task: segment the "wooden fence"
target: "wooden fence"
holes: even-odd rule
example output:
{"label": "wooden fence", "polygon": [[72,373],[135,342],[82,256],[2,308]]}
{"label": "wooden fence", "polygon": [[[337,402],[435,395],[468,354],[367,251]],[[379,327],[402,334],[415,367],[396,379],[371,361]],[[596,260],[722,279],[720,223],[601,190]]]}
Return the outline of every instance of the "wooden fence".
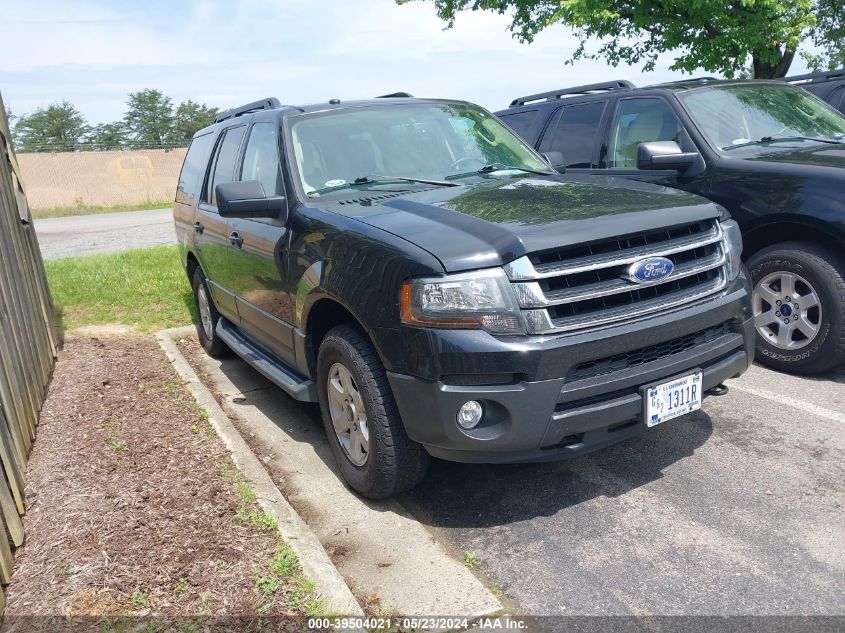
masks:
{"label": "wooden fence", "polygon": [[[9,141],[10,135],[2,100],[0,96],[0,459],[5,480],[0,479],[0,582],[7,584],[11,577],[13,558],[12,547],[22,545],[24,538],[21,516],[24,512],[24,482],[27,460],[35,434],[37,420],[54,364],[58,342],[55,316],[40,252],[20,178],[16,160]],[[5,605],[5,595],[0,587],[0,611]]]}

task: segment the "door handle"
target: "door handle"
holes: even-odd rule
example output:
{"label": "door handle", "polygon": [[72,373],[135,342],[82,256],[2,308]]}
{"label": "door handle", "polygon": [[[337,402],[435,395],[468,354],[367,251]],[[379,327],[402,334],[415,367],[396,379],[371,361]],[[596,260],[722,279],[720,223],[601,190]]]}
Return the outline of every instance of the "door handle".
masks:
{"label": "door handle", "polygon": [[204,230],[204,226],[201,222],[197,221],[193,226],[194,229],[196,233],[201,234],[202,234]]}
{"label": "door handle", "polygon": [[233,231],[229,236],[229,240],[232,245],[240,249],[243,244],[244,240],[237,231]]}

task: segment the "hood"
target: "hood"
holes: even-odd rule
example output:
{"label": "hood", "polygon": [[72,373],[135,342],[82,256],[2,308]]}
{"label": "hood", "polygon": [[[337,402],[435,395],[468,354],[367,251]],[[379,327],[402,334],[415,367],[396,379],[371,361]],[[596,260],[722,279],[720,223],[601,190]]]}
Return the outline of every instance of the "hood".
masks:
{"label": "hood", "polygon": [[443,187],[405,194],[384,196],[374,190],[351,201],[338,201],[330,209],[394,234],[425,249],[440,260],[446,271],[451,272],[502,265],[528,253],[721,216],[721,207],[696,195],[648,183],[603,176],[514,176],[490,177],[456,187]]}
{"label": "hood", "polygon": [[821,172],[830,169],[839,170],[839,178],[843,177],[841,170],[845,168],[845,144],[831,144],[815,145],[808,147],[803,143],[801,147],[782,149],[750,157],[745,157],[744,160],[760,163],[768,163],[772,165],[799,167],[808,173]]}

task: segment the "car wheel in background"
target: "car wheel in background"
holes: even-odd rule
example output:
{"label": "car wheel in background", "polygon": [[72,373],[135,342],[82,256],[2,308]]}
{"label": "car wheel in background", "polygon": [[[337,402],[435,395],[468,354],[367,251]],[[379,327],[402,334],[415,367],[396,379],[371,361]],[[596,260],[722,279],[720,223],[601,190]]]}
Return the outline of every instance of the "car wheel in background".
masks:
{"label": "car wheel in background", "polygon": [[777,370],[800,374],[813,374],[832,369],[845,360],[845,265],[841,259],[828,250],[814,243],[790,242],[773,245],[753,255],[748,263],[753,289],[753,307],[757,337],[756,359]]}
{"label": "car wheel in background", "polygon": [[199,341],[208,354],[214,357],[226,356],[230,351],[227,345],[217,336],[216,328],[220,315],[215,306],[204,275],[201,269],[197,267],[194,272],[192,282],[193,294],[197,313],[196,326]]}
{"label": "car wheel in background", "polygon": [[425,476],[430,459],[424,448],[407,437],[380,359],[366,335],[354,325],[341,325],[330,330],[320,345],[317,366],[318,386],[322,418],[333,454],[348,485],[363,496],[374,499],[386,498],[412,488]]}

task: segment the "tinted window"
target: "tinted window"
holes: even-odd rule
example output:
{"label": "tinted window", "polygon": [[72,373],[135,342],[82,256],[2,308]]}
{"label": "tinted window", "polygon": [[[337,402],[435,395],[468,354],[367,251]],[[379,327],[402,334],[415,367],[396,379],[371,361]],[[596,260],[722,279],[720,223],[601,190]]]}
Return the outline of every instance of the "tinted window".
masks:
{"label": "tinted window", "polygon": [[234,180],[235,165],[239,147],[245,131],[244,126],[227,129],[223,134],[222,139],[218,145],[217,154],[212,173],[209,178],[209,187],[206,193],[206,198],[212,205],[216,206],[216,196],[214,192],[216,185]]}
{"label": "tinted window", "polygon": [[830,103],[833,107],[838,109],[840,112],[845,113],[845,86],[843,86],[834,91],[831,96]]}
{"label": "tinted window", "polygon": [[685,135],[675,114],[666,102],[657,98],[622,99],[618,110],[611,143],[610,160],[610,167],[625,168],[636,167],[637,148],[640,143],[655,141],[674,141],[683,147],[689,144],[681,138]]}
{"label": "tinted window", "polygon": [[192,139],[182,167],[177,188],[176,201],[187,204],[193,204],[201,180],[206,168],[214,134],[209,133]]}
{"label": "tinted window", "polygon": [[544,136],[540,149],[541,152],[553,151],[562,152],[564,159],[563,165],[568,168],[592,168],[595,154],[596,140],[599,130],[599,125],[606,105],[605,101],[579,104],[564,107],[556,114]]}
{"label": "tinted window", "polygon": [[269,122],[261,122],[254,125],[251,129],[244,155],[240,180],[256,180],[261,183],[266,195],[271,196],[280,193],[280,169],[277,130],[277,124]]}
{"label": "tinted window", "polygon": [[513,114],[503,115],[499,117],[503,122],[526,141],[533,144],[532,129],[534,124],[539,114],[538,110],[532,110]]}

